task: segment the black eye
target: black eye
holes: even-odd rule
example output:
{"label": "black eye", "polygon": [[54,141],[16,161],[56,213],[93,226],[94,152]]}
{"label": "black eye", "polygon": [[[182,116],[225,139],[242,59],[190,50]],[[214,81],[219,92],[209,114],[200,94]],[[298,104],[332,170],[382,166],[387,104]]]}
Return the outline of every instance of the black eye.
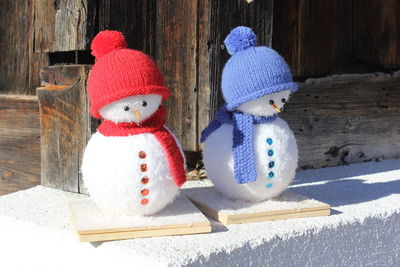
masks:
{"label": "black eye", "polygon": [[287,101],[285,100],[287,99],[283,98],[281,99],[282,103],[285,103]]}
{"label": "black eye", "polygon": [[275,101],[271,100],[270,99],[269,104],[273,105],[275,103],[273,102]]}
{"label": "black eye", "polygon": [[130,107],[129,109],[129,106],[124,106],[124,109],[125,111],[129,111]]}
{"label": "black eye", "polygon": [[147,106],[147,102],[145,101],[143,101],[142,104],[143,107],[146,107]]}

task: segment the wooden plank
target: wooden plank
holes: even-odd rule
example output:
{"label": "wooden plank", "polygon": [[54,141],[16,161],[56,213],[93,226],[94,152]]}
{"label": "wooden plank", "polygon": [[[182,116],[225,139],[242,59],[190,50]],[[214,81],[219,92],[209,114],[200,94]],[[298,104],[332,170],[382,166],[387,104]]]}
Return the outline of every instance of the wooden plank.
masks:
{"label": "wooden plank", "polygon": [[89,48],[89,40],[93,37],[95,24],[95,0],[39,0],[35,2],[34,40],[35,44],[34,48],[36,52],[45,52],[64,51],[83,50]]}
{"label": "wooden plank", "polygon": [[5,194],[32,187],[40,183],[40,140],[39,111],[37,98],[33,96],[13,95],[0,95],[0,188],[0,195]]}
{"label": "wooden plank", "polygon": [[365,63],[370,66],[388,69],[398,69],[400,66],[400,31],[399,27],[400,23],[400,2],[397,0],[388,0],[384,1],[374,0],[363,1],[355,0],[353,5],[354,21],[353,52],[356,59]]}
{"label": "wooden plank", "polygon": [[198,146],[197,125],[197,86],[196,82],[197,68],[196,49],[197,51],[197,1],[188,1],[180,0],[178,1],[168,0],[157,2],[156,53],[156,60],[164,75],[165,83],[171,89],[172,94],[166,104],[167,110],[167,125],[177,136],[180,140],[184,150],[192,151],[196,151]]}
{"label": "wooden plank", "polygon": [[315,77],[322,76],[329,74],[346,72],[348,67],[352,49],[352,1],[342,0],[330,1],[316,0],[300,0],[298,1],[286,0],[275,1],[274,19],[273,48],[280,52],[290,65],[295,76]]}
{"label": "wooden plank", "polygon": [[211,232],[211,227],[210,222],[185,196],[181,195],[175,199],[173,203],[161,211],[157,213],[157,216],[137,216],[134,214],[111,214],[101,211],[92,200],[85,198],[82,200],[70,203],[70,217],[75,230],[79,236],[80,240],[85,242],[113,240],[147,237],[178,235],[182,235]]}
{"label": "wooden plank", "polygon": [[130,48],[136,49],[144,52],[152,56],[155,54],[156,20],[156,0],[137,0],[133,1],[117,0],[104,0],[98,2],[98,24],[99,31],[106,29],[115,30],[123,32],[125,36]]}
{"label": "wooden plank", "polygon": [[40,105],[41,139],[41,181],[42,185],[67,191],[78,192],[83,192],[81,180],[80,168],[83,152],[91,133],[91,122],[88,110],[89,106],[86,89],[86,83],[90,66],[86,65],[70,65],[66,66],[56,66],[46,67],[42,69],[41,74],[42,81],[46,84],[59,85],[64,87],[56,88],[38,88],[37,93]]}
{"label": "wooden plank", "polygon": [[196,77],[197,91],[197,116],[196,120],[197,126],[197,131],[196,136],[199,149],[201,146],[198,140],[201,135],[201,131],[208,126],[209,122],[215,111],[217,108],[212,106],[211,100],[213,93],[211,89],[211,36],[210,25],[212,0],[207,0],[201,1],[198,1],[198,8],[197,37],[198,41],[197,58],[197,73]]}
{"label": "wooden plank", "polygon": [[[203,14],[200,18],[200,22],[207,21],[207,16],[209,16],[210,29],[208,29],[209,33],[205,30],[200,29],[200,46],[199,77],[199,135],[213,117],[218,108],[223,102],[220,86],[222,70],[224,65],[230,56],[225,50],[223,43],[225,38],[233,28],[243,25],[251,27],[258,36],[258,45],[271,46],[272,34],[273,8],[274,4],[274,0],[252,1],[253,2],[242,1],[211,0],[208,6],[203,3],[204,8],[209,9],[210,14]],[[209,59],[203,58],[205,53]],[[207,50],[203,48],[207,45]]]}
{"label": "wooden plank", "polygon": [[378,73],[366,74],[342,75],[316,79],[310,79],[300,84],[300,89],[292,97],[281,114],[282,118],[289,123],[290,128],[294,131],[299,147],[299,165],[303,168],[315,168],[382,159],[400,158],[400,71],[393,74],[386,74]]}
{"label": "wooden plank", "polygon": [[33,39],[33,1],[17,0],[6,0],[1,2],[0,7],[0,41],[0,51],[3,51],[2,59],[0,61],[0,93],[7,94],[35,94],[35,88],[40,84],[38,73],[40,66],[47,64],[49,58],[44,54],[33,54]]}
{"label": "wooden plank", "polygon": [[189,235],[196,234],[207,233],[211,232],[211,225],[207,226],[191,226],[186,228],[168,229],[158,229],[143,231],[120,232],[112,233],[106,233],[78,235],[80,242],[92,242],[107,241],[129,239],[142,238],[151,237],[170,236]]}
{"label": "wooden plank", "polygon": [[281,220],[297,218],[302,218],[320,216],[326,216],[330,215],[330,205],[307,197],[297,193],[288,190],[282,193],[279,197],[269,200],[258,202],[250,202],[235,200],[229,200],[216,191],[215,187],[201,187],[195,188],[185,189],[184,192],[203,213],[221,222],[226,225],[233,224],[249,223],[276,220]]}

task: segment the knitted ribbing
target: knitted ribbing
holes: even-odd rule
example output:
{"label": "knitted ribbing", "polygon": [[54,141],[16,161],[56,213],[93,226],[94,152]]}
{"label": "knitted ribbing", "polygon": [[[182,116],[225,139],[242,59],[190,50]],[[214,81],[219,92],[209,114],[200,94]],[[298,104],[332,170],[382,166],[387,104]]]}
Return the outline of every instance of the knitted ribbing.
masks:
{"label": "knitted ribbing", "polygon": [[256,45],[254,32],[249,28],[241,26],[232,30],[226,38],[224,42],[228,50],[232,53],[232,57],[227,61],[223,70],[221,84],[223,95],[229,110],[233,110],[241,104],[261,97],[265,95],[285,90],[297,91],[297,85],[293,82],[291,72],[288,66],[282,57],[274,50],[270,48],[262,46],[254,46]]}
{"label": "knitted ribbing", "polygon": [[99,110],[105,105],[129,96],[144,94],[158,94],[162,96],[163,100],[167,99],[170,94],[169,89],[164,86],[164,81],[160,70],[152,59],[147,55],[139,51],[125,48],[126,44],[122,33],[111,31],[103,31],[96,36],[92,44],[93,54],[97,56],[96,61],[89,75],[88,82],[88,94],[91,105],[90,112],[93,117],[100,118]]}
{"label": "knitted ribbing", "polygon": [[200,141],[204,142],[210,134],[224,124],[233,124],[233,140],[232,147],[234,163],[234,177],[238,184],[243,184],[256,181],[257,175],[255,165],[253,137],[253,124],[261,124],[268,123],[276,119],[277,115],[266,117],[253,116],[239,112],[233,112],[228,110],[226,106],[223,106],[217,113],[213,121],[202,132]]}

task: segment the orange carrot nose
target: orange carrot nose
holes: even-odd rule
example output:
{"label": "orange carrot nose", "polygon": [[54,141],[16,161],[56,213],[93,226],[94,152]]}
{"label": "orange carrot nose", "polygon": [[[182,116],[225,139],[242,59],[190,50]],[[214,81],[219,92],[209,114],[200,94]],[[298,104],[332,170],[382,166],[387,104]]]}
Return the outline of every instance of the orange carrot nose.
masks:
{"label": "orange carrot nose", "polygon": [[140,121],[140,113],[137,109],[135,112],[135,113],[137,116]]}
{"label": "orange carrot nose", "polygon": [[281,112],[281,110],[275,105],[277,104],[271,104],[277,112]]}

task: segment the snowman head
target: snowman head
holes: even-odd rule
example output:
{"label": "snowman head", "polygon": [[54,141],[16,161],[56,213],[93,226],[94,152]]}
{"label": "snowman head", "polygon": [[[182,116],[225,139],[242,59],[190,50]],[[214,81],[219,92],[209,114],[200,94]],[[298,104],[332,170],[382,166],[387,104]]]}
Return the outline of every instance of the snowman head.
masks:
{"label": "snowman head", "polygon": [[[239,26],[232,30],[228,35],[224,41],[225,46],[231,57],[226,63],[222,72],[221,87],[227,110],[231,111],[236,110],[255,115],[264,116],[275,114],[284,105],[281,101],[284,97],[286,101],[290,93],[297,91],[298,85],[293,81],[291,72],[289,67],[282,56],[276,51],[271,48],[264,46],[257,46],[257,38],[252,29],[244,26]],[[277,106],[270,105],[270,102]]]}
{"label": "snowman head", "polygon": [[243,103],[235,109],[244,113],[255,116],[271,116],[280,112],[284,105],[288,100],[291,94],[291,90],[280,91],[275,93],[269,94],[251,101]]}
{"label": "snowman head", "polygon": [[117,123],[123,123],[121,122],[130,123],[140,123],[148,118],[157,111],[162,102],[162,96],[157,94],[144,94],[142,95],[138,95],[126,97],[119,100],[106,105],[102,107],[99,111],[100,115],[105,119]]}
{"label": "snowman head", "polygon": [[106,30],[97,34],[91,43],[92,54],[96,57],[96,61],[91,70],[88,79],[88,95],[90,102],[90,112],[93,117],[100,118],[116,122],[139,122],[146,119],[157,110],[161,103],[169,97],[170,91],[165,85],[161,71],[149,56],[139,51],[127,48],[127,43],[124,36],[121,32]]}

